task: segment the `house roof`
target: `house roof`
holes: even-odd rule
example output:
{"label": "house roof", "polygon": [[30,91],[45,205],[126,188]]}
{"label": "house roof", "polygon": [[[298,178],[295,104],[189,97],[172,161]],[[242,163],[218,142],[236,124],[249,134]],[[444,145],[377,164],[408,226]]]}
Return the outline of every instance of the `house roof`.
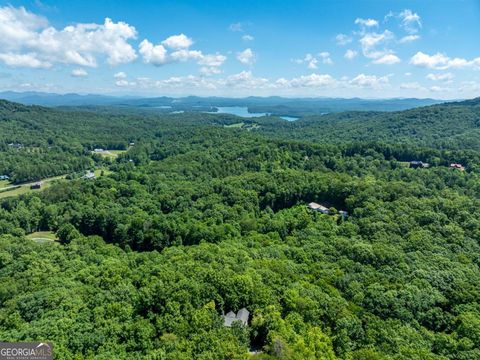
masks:
{"label": "house roof", "polygon": [[319,210],[327,210],[329,209],[324,206],[314,202],[312,202],[308,204],[308,206],[310,209]]}
{"label": "house roof", "polygon": [[244,324],[242,325],[247,325],[250,313],[246,308],[242,308],[237,314],[237,319],[241,321]]}
{"label": "house roof", "polygon": [[231,325],[236,321],[240,321],[245,327],[248,323],[250,312],[245,308],[240,309],[237,315],[235,312],[231,311],[227,313],[224,317],[224,326],[229,327],[233,326]]}

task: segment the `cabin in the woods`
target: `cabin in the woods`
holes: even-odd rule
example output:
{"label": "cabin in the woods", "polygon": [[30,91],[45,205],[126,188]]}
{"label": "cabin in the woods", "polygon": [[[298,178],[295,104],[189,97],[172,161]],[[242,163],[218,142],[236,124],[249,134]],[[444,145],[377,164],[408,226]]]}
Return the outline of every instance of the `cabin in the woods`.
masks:
{"label": "cabin in the woods", "polygon": [[462,164],[456,163],[452,163],[451,165],[450,163],[450,168],[455,169],[462,171],[466,170],[465,169],[465,168]]}
{"label": "cabin in the woods", "polygon": [[9,180],[9,176],[5,175],[0,175],[0,180]]}
{"label": "cabin in the woods", "polygon": [[34,183],[30,185],[30,189],[40,189],[42,186],[42,182],[37,182],[35,183]]}
{"label": "cabin in the woods", "polygon": [[[319,212],[326,215],[333,215],[328,207],[325,206],[314,202],[312,202],[307,205],[309,209],[313,210],[314,211]],[[338,213],[343,219],[345,219],[349,216],[348,215],[347,211],[341,210],[339,210]]]}
{"label": "cabin in the woods", "polygon": [[235,312],[231,311],[227,313],[227,314],[223,316],[224,320],[224,326],[226,327],[230,327],[234,324],[233,323],[237,321],[241,323],[241,325],[246,326],[248,325],[248,321],[250,313],[246,308],[241,308],[236,315]]}
{"label": "cabin in the woods", "polygon": [[428,168],[429,166],[429,164],[421,161],[411,161],[410,164],[410,168],[416,169],[419,168]]}
{"label": "cabin in the woods", "polygon": [[96,153],[103,153],[104,151],[104,149],[100,148],[95,148],[94,151]]}
{"label": "cabin in the woods", "polygon": [[330,212],[330,210],[326,207],[320,204],[313,202],[312,202],[308,204],[308,208],[315,211],[319,212],[323,214],[329,214]]}
{"label": "cabin in the woods", "polygon": [[94,173],[94,172],[89,171],[89,172],[86,173],[83,177],[84,179],[89,180],[94,180],[96,177]]}

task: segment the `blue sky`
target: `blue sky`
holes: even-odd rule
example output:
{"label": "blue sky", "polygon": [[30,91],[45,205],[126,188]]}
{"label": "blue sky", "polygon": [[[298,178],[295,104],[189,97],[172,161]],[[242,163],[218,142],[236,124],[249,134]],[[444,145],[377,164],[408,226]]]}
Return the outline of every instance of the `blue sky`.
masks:
{"label": "blue sky", "polygon": [[125,94],[152,96],[163,95],[244,96],[255,95],[358,97],[378,98],[397,97],[467,98],[480,96],[480,0],[355,1],[287,0],[250,1],[181,1],[89,1],[19,1],[0,1],[0,90]]}

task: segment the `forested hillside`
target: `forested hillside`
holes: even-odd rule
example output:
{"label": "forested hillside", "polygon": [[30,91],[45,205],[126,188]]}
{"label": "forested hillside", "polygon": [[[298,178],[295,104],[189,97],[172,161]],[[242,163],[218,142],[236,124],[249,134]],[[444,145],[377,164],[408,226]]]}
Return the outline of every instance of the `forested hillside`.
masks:
{"label": "forested hillside", "polygon": [[[319,116],[306,117],[294,122],[284,122],[281,126],[284,138],[337,143],[344,141],[373,142],[380,142],[392,144],[406,144],[413,148],[421,146],[439,149],[472,149],[476,151],[480,150],[480,97],[469,101],[443,104],[397,112],[386,113],[382,112],[349,112]],[[279,134],[279,128],[276,123],[269,126],[264,126],[263,131],[275,136]]]}
{"label": "forested hillside", "polygon": [[[480,144],[477,139],[480,108],[476,101],[434,106],[393,113],[345,113],[307,118],[291,123],[269,117],[248,120],[220,114],[196,114],[156,115],[152,113],[62,110],[25,106],[4,101],[0,103],[0,172],[19,182],[46,176],[69,174],[90,169],[108,169],[108,173],[93,180],[69,177],[40,192],[0,198],[0,337],[6,341],[37,340],[53,342],[57,359],[358,359],[480,359]],[[224,326],[222,315],[245,307],[251,312],[247,325]],[[35,242],[26,236],[39,231],[55,233],[59,241]],[[100,157],[93,148],[127,150],[112,158]],[[313,211],[306,206],[313,201],[329,207],[329,215]],[[410,160],[429,162],[429,168],[409,168]],[[449,167],[452,162],[465,166],[465,171]]]}

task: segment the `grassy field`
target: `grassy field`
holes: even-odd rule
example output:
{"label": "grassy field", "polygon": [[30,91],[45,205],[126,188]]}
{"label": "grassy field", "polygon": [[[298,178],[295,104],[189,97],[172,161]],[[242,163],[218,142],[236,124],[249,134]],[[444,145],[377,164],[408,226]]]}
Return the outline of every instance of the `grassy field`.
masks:
{"label": "grassy field", "polygon": [[231,125],[226,125],[223,127],[230,128],[242,128],[244,124],[244,122],[240,122],[241,123],[229,124]]}
{"label": "grassy field", "polygon": [[[31,192],[37,192],[42,191],[50,187],[53,181],[65,179],[65,175],[61,176],[53,177],[42,180],[42,185],[40,189],[31,189],[30,187],[31,183],[20,184],[15,186],[8,181],[0,181],[0,199],[10,197],[21,195]],[[96,169],[94,172],[96,177],[100,177],[103,170],[104,176],[108,175],[113,172],[107,169]],[[12,186],[11,190],[2,191],[2,189],[6,188]]]}
{"label": "grassy field", "polygon": [[50,231],[42,231],[38,232],[35,232],[26,236],[28,238],[36,242],[41,243],[53,241],[57,241],[58,239],[55,233],[54,233]]}
{"label": "grassy field", "polygon": [[19,186],[21,187],[14,188],[11,190],[0,192],[0,199],[3,198],[20,195],[24,194],[31,190],[29,187],[23,186]]}
{"label": "grassy field", "polygon": [[96,169],[94,172],[94,173],[96,177],[100,177],[102,173],[102,170],[105,177],[106,176],[113,173],[111,170],[105,169]]}
{"label": "grassy field", "polygon": [[[51,183],[56,180],[60,180],[65,178],[65,176],[56,176],[58,177],[53,177],[42,180],[42,185],[40,189],[31,189],[30,186],[33,183],[20,184],[16,187],[10,190],[6,191],[0,192],[0,199],[15,196],[21,195],[25,194],[29,192],[35,192],[42,191],[51,186]],[[5,187],[12,186],[12,184],[8,183],[4,186],[0,186],[0,190]]]}
{"label": "grassy field", "polygon": [[92,150],[92,154],[96,154],[101,156],[104,157],[115,158],[119,156],[119,155],[127,152],[129,150],[105,150],[102,152],[93,152]]}
{"label": "grassy field", "polygon": [[108,150],[109,152],[118,156],[120,154],[126,153],[128,151],[126,150]]}

